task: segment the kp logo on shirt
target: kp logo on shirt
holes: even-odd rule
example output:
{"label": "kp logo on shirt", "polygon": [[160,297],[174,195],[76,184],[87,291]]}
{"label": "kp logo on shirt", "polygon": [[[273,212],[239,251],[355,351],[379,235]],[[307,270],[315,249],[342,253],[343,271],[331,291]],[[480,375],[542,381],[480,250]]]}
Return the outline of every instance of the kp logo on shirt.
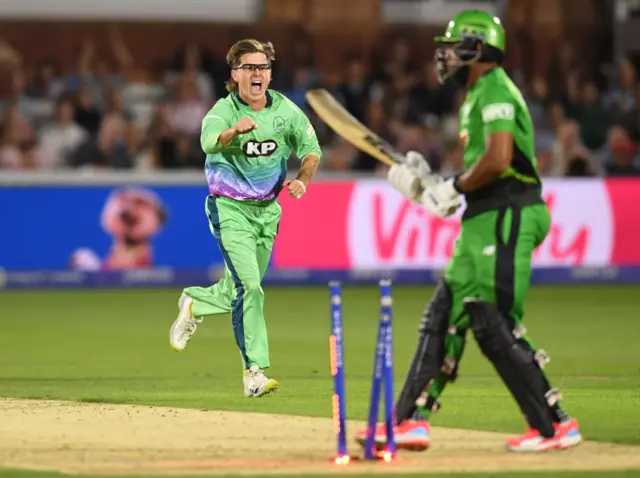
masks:
{"label": "kp logo on shirt", "polygon": [[242,149],[246,156],[250,158],[254,158],[262,156],[268,156],[272,155],[277,148],[277,143],[273,140],[257,141],[252,139],[243,144]]}

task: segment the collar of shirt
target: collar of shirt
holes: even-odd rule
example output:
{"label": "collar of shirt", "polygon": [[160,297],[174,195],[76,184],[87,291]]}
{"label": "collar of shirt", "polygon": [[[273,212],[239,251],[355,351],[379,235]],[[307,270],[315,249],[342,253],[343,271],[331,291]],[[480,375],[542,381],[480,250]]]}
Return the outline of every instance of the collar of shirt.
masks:
{"label": "collar of shirt", "polygon": [[[272,97],[268,89],[265,93],[267,99],[265,108],[269,108],[272,104]],[[237,102],[244,106],[249,107],[248,103],[241,98],[239,94],[240,93],[235,93],[235,98]]]}

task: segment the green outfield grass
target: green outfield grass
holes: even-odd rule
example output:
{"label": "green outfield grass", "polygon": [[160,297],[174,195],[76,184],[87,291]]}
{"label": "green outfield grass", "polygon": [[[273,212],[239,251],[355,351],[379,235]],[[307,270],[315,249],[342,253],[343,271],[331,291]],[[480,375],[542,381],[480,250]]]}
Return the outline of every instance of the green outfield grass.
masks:
{"label": "green outfield grass", "polygon": [[[242,396],[240,359],[227,316],[208,317],[182,354],[169,349],[167,332],[176,314],[177,290],[3,292],[0,299],[0,313],[4,320],[0,343],[0,392],[3,396],[153,404],[229,410],[246,410],[330,417],[330,381],[327,337],[330,329],[328,291],[324,288],[266,288],[266,308],[272,356],[272,375],[282,384],[278,395],[265,400],[247,400]],[[640,394],[640,351],[638,347],[637,286],[584,287],[536,287],[531,292],[525,322],[534,340],[552,356],[548,371],[554,383],[562,389],[566,410],[579,418],[586,439],[640,444],[640,428],[637,423]],[[471,340],[463,361],[458,382],[449,386],[443,397],[443,409],[434,420],[435,425],[499,431],[520,431],[523,425],[515,405],[493,371]],[[378,292],[376,287],[346,287],[344,291],[344,330],[348,412],[349,418],[365,419],[368,405],[378,313]],[[425,303],[430,297],[432,288],[395,286],[394,290],[395,376],[398,390],[415,345],[416,329]]]}
{"label": "green outfield grass", "polygon": [[[150,404],[213,409],[254,411],[329,417],[333,382],[329,374],[328,339],[330,324],[327,288],[266,288],[266,307],[273,365],[268,374],[279,380],[281,387],[277,395],[256,401],[242,396],[241,365],[228,316],[208,317],[182,354],[169,349],[168,330],[176,315],[179,290],[4,292],[0,295],[0,314],[3,318],[0,339],[0,395],[10,397],[64,399],[98,402]],[[634,444],[640,443],[638,412],[640,404],[640,351],[637,344],[640,328],[637,315],[638,286],[578,287],[535,287],[530,294],[525,323],[537,344],[549,352],[552,360],[547,368],[553,383],[562,389],[565,408],[579,419],[585,439]],[[519,433],[524,425],[514,403],[471,339],[459,372],[459,382],[450,385],[442,398],[443,410],[433,419],[433,425]],[[344,291],[344,329],[348,419],[367,419],[378,310],[378,290],[374,287],[346,287]],[[398,391],[416,342],[417,325],[433,288],[394,286],[395,384]]]}

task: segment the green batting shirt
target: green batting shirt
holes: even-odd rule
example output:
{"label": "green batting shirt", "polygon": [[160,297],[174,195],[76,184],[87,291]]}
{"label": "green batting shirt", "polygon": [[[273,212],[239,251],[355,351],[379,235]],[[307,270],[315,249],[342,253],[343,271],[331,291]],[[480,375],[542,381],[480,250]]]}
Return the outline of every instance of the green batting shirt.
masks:
{"label": "green batting shirt", "polygon": [[506,132],[513,134],[514,147],[511,165],[499,178],[490,184],[466,195],[468,215],[477,212],[494,209],[514,200],[515,196],[522,195],[522,204],[539,202],[541,187],[535,154],[534,131],[533,125],[528,109],[520,91],[501,67],[496,67],[480,78],[470,87],[459,113],[460,121],[460,138],[464,146],[464,160],[465,168],[469,168],[481,158],[486,149],[486,138],[493,133]]}
{"label": "green batting shirt", "polygon": [[[266,201],[276,198],[283,186],[286,176],[286,163],[292,151],[301,159],[310,154],[321,157],[321,150],[313,127],[304,113],[292,102],[282,94],[273,90],[267,90],[267,105],[263,110],[255,111],[235,93],[231,93],[226,97],[217,101],[202,121],[201,146],[206,155],[205,170],[210,193],[239,200],[251,200]],[[222,146],[217,140],[223,131],[234,126],[240,119],[247,116],[253,119],[258,128],[248,133],[236,136],[228,146]]]}

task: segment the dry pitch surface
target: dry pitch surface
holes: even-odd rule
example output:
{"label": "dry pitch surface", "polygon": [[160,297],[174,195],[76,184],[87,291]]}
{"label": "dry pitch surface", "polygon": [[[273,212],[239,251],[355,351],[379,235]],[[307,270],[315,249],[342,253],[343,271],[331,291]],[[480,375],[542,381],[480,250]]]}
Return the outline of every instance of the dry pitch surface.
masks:
{"label": "dry pitch surface", "polygon": [[[574,449],[540,455],[518,455],[504,451],[504,434],[441,428],[433,428],[433,444],[427,452],[399,452],[396,462],[374,464],[361,461],[346,467],[333,465],[330,460],[336,450],[331,419],[142,406],[31,400],[0,399],[0,467],[54,470],[69,473],[112,474],[168,474],[244,474],[291,473],[304,474],[338,472],[405,472],[467,471],[640,469],[640,447],[585,442]],[[364,424],[350,421],[347,433],[351,435]],[[354,443],[349,446],[352,454],[361,454],[360,448]]]}

